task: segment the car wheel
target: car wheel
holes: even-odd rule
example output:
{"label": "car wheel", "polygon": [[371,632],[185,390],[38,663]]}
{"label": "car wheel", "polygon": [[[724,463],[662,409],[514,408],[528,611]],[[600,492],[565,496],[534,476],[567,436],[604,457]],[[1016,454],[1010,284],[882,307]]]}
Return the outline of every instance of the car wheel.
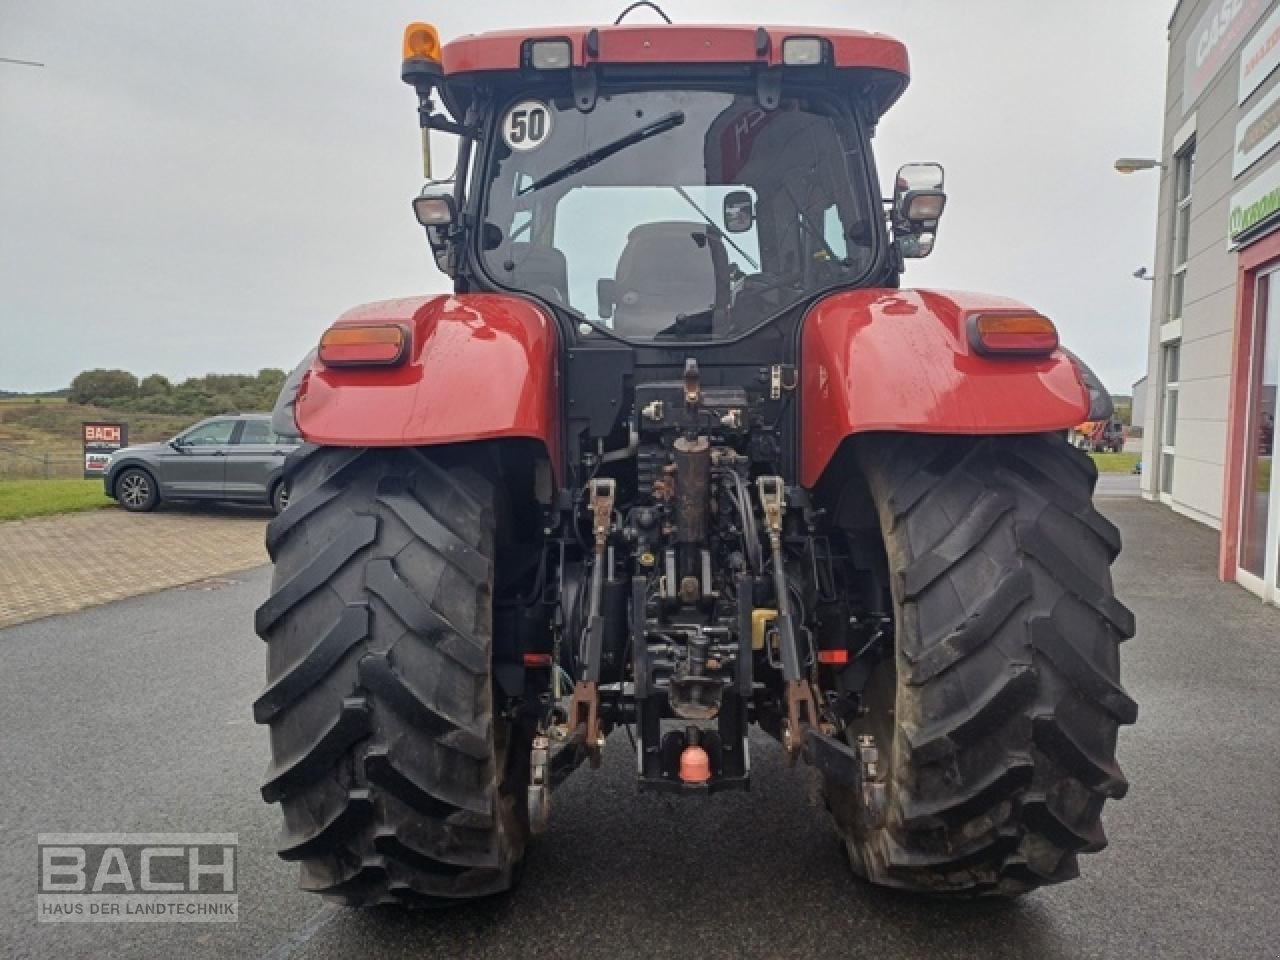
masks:
{"label": "car wheel", "polygon": [[271,498],[271,505],[274,513],[279,514],[287,507],[289,500],[289,496],[287,487],[283,480],[277,482],[272,489]]}
{"label": "car wheel", "polygon": [[146,512],[155,508],[159,501],[158,489],[155,480],[147,471],[140,469],[127,469],[118,478],[115,485],[115,496],[119,503],[129,512]]}

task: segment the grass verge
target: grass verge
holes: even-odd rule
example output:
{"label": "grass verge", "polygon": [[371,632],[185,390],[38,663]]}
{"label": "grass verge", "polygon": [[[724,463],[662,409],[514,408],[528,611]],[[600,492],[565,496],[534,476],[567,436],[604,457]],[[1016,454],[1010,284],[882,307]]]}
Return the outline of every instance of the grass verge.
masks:
{"label": "grass verge", "polygon": [[101,479],[37,479],[33,480],[0,480],[0,521],[20,519],[95,509],[113,504],[112,500],[105,496]]}
{"label": "grass verge", "polygon": [[1141,454],[1134,452],[1128,453],[1091,453],[1090,455],[1100,473],[1118,473],[1131,474],[1135,466],[1141,458]]}

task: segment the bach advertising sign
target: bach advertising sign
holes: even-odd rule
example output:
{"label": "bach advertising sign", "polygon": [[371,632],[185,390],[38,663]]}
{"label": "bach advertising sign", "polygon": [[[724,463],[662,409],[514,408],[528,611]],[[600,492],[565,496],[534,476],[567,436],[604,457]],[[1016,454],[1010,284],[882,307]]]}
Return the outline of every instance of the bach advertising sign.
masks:
{"label": "bach advertising sign", "polygon": [[1242,105],[1280,64],[1280,7],[1278,7],[1242,48],[1239,67],[1238,103]]}
{"label": "bach advertising sign", "polygon": [[105,472],[107,463],[111,455],[128,444],[128,427],[127,423],[83,422],[82,433],[84,460],[84,478],[102,477]]}
{"label": "bach advertising sign", "polygon": [[1188,112],[1260,17],[1266,4],[1263,0],[1214,0],[1186,39],[1182,102],[1183,113]]}

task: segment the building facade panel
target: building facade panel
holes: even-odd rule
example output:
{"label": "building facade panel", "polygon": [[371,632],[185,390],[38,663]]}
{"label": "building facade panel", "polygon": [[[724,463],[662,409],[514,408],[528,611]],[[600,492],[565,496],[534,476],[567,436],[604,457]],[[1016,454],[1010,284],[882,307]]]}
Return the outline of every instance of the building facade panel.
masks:
{"label": "building facade panel", "polygon": [[[1275,389],[1264,353],[1272,331],[1280,335],[1280,128],[1280,0],[1180,0],[1168,27],[1169,50],[1162,148],[1145,401],[1143,405],[1143,495],[1221,530],[1220,571],[1272,601],[1280,600],[1280,520],[1259,533],[1256,508],[1240,505],[1258,503],[1260,477],[1268,477],[1274,446]],[[1266,566],[1261,576],[1236,575],[1242,512],[1255,568],[1260,535],[1265,541]],[[1280,516],[1280,489],[1261,490],[1273,516]]]}
{"label": "building facade panel", "polygon": [[[1230,380],[1230,362],[1234,329],[1234,283],[1229,293],[1232,301],[1224,313],[1226,328],[1206,335],[1191,342],[1184,333],[1184,350],[1182,360],[1182,380],[1190,381],[1217,377],[1226,387]],[[1222,413],[1225,420],[1225,407]]]}
{"label": "building facade panel", "polygon": [[1176,497],[1170,504],[1175,511],[1198,521],[1217,530],[1221,529],[1221,502],[1214,497],[1215,493],[1220,494],[1222,469],[1221,464],[1204,462],[1193,458],[1185,457],[1179,460],[1175,482]]}

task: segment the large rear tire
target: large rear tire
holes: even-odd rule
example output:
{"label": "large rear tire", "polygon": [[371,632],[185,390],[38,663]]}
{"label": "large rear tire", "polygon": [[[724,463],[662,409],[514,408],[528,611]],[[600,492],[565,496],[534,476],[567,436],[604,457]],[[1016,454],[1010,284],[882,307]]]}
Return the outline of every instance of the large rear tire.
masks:
{"label": "large rear tire", "polygon": [[861,440],[856,452],[878,514],[887,557],[896,620],[896,650],[874,669],[866,689],[867,712],[848,730],[851,744],[861,735],[875,737],[881,786],[858,794],[828,785],[828,799],[856,873],[878,884],[919,891],[1012,895],[1077,876],[1077,854],[1099,851],[1107,844],[1099,816],[1105,801],[1123,796],[1128,784],[1114,758],[1118,726],[1135,722],[1137,706],[1120,685],[1118,643],[1134,634],[1133,616],[1114,596],[1109,567],[1120,549],[1120,534],[1091,504],[1097,473],[1089,457],[1056,435],[980,438],[882,435]]}
{"label": "large rear tire", "polygon": [[431,450],[301,447],[287,462],[283,481],[291,492],[289,506],[268,525],[267,547],[275,563],[271,596],[257,611],[256,629],[267,643],[268,687],[254,705],[255,720],[269,726],[272,760],[262,792],[265,801],[280,803],[285,823],[279,855],[300,864],[300,886],[351,906],[384,902],[434,906],[503,891],[512,885],[527,833],[523,810],[528,752],[517,729],[494,717],[491,663],[495,525],[495,469],[483,448],[465,445]]}

